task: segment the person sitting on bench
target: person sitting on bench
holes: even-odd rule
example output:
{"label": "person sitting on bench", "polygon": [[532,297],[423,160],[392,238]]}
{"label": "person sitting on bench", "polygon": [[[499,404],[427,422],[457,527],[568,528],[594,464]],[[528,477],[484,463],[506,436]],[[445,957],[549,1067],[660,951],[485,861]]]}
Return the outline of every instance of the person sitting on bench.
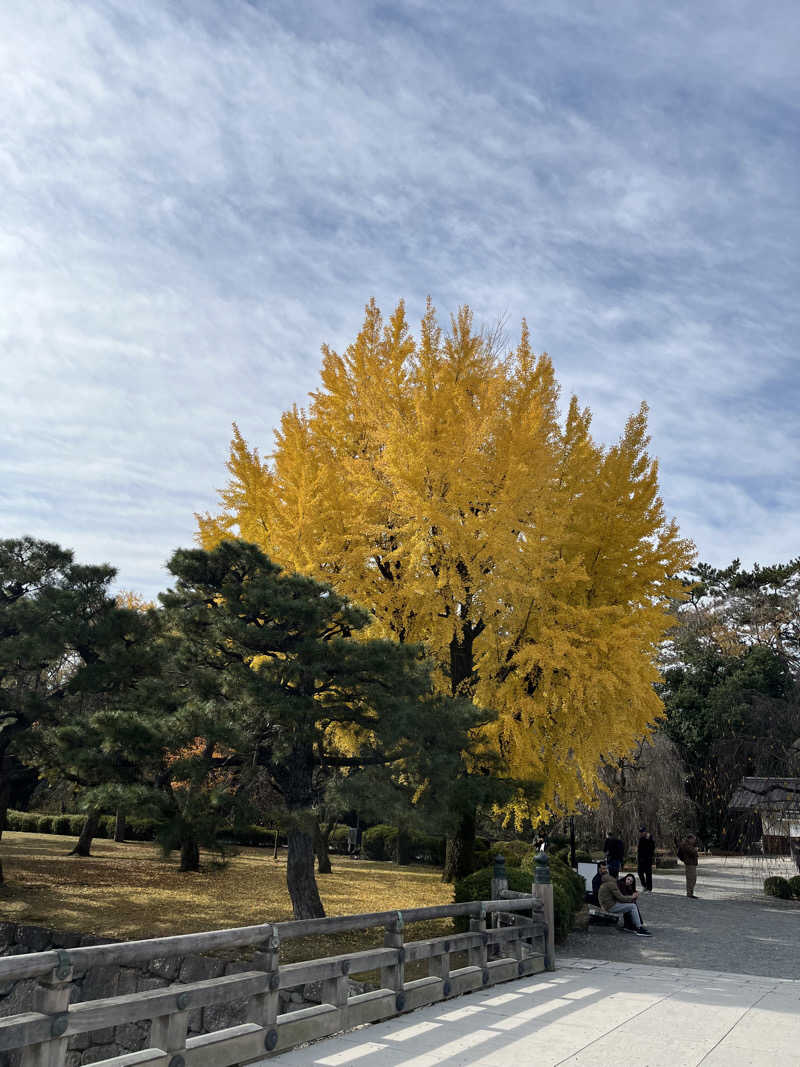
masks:
{"label": "person sitting on bench", "polygon": [[[651,936],[650,932],[643,924],[637,903],[638,893],[634,891],[632,895],[625,895],[620,889],[615,878],[607,870],[601,880],[598,892],[598,899],[600,907],[611,915],[623,915],[623,929],[641,936]],[[631,923],[630,927],[626,924],[626,919]]]}
{"label": "person sitting on bench", "polygon": [[598,899],[599,888],[604,875],[608,872],[607,864],[603,861],[599,861],[597,865],[597,872],[592,880],[591,886],[590,903],[599,906],[599,897]]}

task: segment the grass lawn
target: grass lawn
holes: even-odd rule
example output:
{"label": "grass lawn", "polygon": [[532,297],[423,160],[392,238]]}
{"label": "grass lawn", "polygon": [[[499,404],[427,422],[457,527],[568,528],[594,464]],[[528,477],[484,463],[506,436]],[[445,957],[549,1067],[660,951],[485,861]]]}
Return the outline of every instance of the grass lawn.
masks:
{"label": "grass lawn", "polygon": [[[180,873],[176,859],[164,861],[153,844],[95,840],[91,859],[67,855],[75,838],[5,831],[0,844],[6,884],[0,887],[0,919],[120,939],[134,939],[255,924],[292,918],[291,906],[286,885],[286,850],[274,861],[271,849],[242,848],[223,868],[204,855],[200,873]],[[451,903],[452,886],[440,882],[441,870],[423,866],[400,867],[390,864],[332,856],[333,874],[316,876],[327,915],[348,914]],[[357,950],[382,943],[382,929],[285,943],[280,956],[285,962]],[[451,929],[449,921],[414,925],[413,937],[437,936]]]}

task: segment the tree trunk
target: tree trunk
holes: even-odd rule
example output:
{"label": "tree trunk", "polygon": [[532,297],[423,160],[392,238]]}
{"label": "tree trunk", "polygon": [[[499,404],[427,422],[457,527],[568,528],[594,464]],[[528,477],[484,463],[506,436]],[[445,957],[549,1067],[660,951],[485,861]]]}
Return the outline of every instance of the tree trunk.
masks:
{"label": "tree trunk", "polygon": [[329,839],[332,828],[332,824],[326,824],[324,830],[315,819],[314,832],[314,851],[317,859],[318,873],[323,874],[332,873],[332,870],[329,853]]}
{"label": "tree trunk", "polygon": [[279,831],[277,827],[274,832],[274,840],[273,859],[277,860],[278,856],[279,842]]}
{"label": "tree trunk", "polygon": [[474,864],[474,850],[476,826],[475,810],[462,813],[460,823],[454,835],[447,840],[445,862],[442,878],[442,882],[453,882],[464,877],[472,872]]}
{"label": "tree trunk", "polygon": [[405,826],[398,826],[398,832],[395,843],[395,852],[394,859],[397,864],[403,866],[410,864],[411,856],[411,838]]}
{"label": "tree trunk", "polygon": [[[5,829],[7,813],[10,800],[10,760],[8,756],[4,754],[0,758],[0,840]],[[2,860],[0,857],[0,884],[4,883]]]}
{"label": "tree trunk", "polygon": [[287,885],[291,900],[295,919],[319,918],[325,916],[314,873],[314,841],[312,835],[297,827],[291,827],[288,832]]}
{"label": "tree trunk", "polygon": [[97,809],[91,809],[88,813],[77,842],[73,849],[70,851],[69,855],[77,855],[83,857],[87,857],[91,856],[91,846],[98,829],[101,812]]}
{"label": "tree trunk", "polygon": [[[454,835],[447,838],[445,860],[442,878],[442,882],[454,882],[472,872],[474,865],[474,847],[476,831],[476,809],[472,808],[461,813],[460,823]],[[474,640],[483,630],[483,623],[479,621],[474,627],[469,621],[465,621],[460,632],[454,633],[450,643],[450,674],[452,695],[471,696],[472,680],[474,668]]]}
{"label": "tree trunk", "polygon": [[181,841],[180,852],[180,865],[179,870],[182,872],[195,872],[199,870],[199,847],[196,840],[190,836]]}
{"label": "tree trunk", "polygon": [[114,841],[120,843],[124,843],[126,834],[126,818],[125,814],[121,809],[117,809],[116,814],[114,836]]}

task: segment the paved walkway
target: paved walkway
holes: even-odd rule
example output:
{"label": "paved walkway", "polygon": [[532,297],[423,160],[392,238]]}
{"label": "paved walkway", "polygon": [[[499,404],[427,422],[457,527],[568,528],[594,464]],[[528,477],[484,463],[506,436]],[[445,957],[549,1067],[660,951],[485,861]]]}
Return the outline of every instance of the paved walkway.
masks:
{"label": "paved walkway", "polygon": [[710,861],[701,856],[696,892],[700,898],[694,902],[686,897],[683,868],[673,874],[655,873],[653,894],[642,893],[640,902],[644,920],[655,936],[650,939],[638,938],[611,927],[590,926],[586,931],[573,931],[563,949],[565,955],[758,975],[800,979],[800,902],[788,902],[763,896],[763,878],[775,874],[790,875],[798,872],[785,859],[751,860],[740,858]]}
{"label": "paved walkway", "polygon": [[353,1063],[363,1067],[518,1067],[575,1067],[622,1062],[644,1067],[769,1067],[800,1063],[800,905],[765,899],[760,889],[767,874],[793,873],[779,861],[768,866],[739,860],[702,863],[697,889],[700,901],[686,900],[682,875],[656,875],[653,895],[643,895],[644,915],[655,936],[649,940],[599,926],[571,936],[558,958],[558,972],[507,983],[277,1056],[276,1067],[342,1067]]}
{"label": "paved walkway", "polygon": [[600,1064],[628,1063],[641,1067],[770,1067],[774,1064],[797,1064],[800,1044],[800,982],[760,978],[585,960],[561,959],[557,973],[511,982],[317,1043],[276,1057],[276,1067],[343,1067],[354,1063],[362,1067],[463,1067],[596,1067]]}

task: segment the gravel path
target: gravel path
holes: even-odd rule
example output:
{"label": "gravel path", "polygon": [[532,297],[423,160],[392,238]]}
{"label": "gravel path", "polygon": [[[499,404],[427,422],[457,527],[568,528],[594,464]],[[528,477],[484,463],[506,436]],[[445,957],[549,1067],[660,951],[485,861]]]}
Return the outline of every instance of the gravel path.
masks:
{"label": "gravel path", "polygon": [[557,954],[563,957],[601,959],[675,968],[695,968],[721,972],[800,979],[800,902],[764,897],[763,878],[777,873],[787,877],[797,872],[787,860],[715,859],[701,857],[696,892],[700,900],[687,899],[682,867],[674,873],[655,872],[653,894],[643,893],[640,900],[644,921],[655,936],[647,940],[611,927],[590,925],[586,931],[574,931]]}

